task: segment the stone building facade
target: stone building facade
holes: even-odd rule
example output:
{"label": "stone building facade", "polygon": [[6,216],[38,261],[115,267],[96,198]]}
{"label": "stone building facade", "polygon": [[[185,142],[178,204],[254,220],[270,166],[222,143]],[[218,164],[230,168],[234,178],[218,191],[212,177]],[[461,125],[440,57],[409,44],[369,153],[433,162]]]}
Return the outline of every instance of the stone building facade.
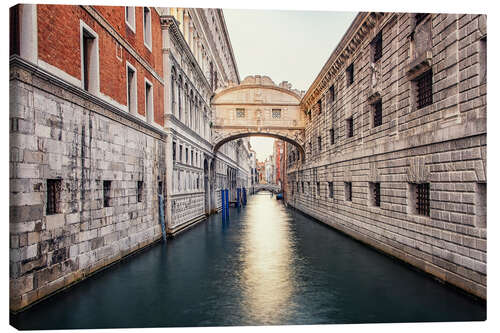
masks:
{"label": "stone building facade", "polygon": [[415,266],[441,279],[481,298],[486,298],[486,19],[485,15],[433,14],[359,13],[301,101],[302,110],[307,114],[305,134],[305,158],[301,159],[294,145],[287,144],[287,201],[289,205],[361,241]]}
{"label": "stone building facade", "polygon": [[174,233],[200,220],[218,208],[217,189],[237,188],[249,183],[249,153],[239,149],[245,140],[226,143],[214,154],[211,131],[212,115],[210,99],[218,89],[223,89],[231,82],[239,83],[238,73],[221,10],[133,7],[37,5],[19,5],[11,8],[10,79],[10,308],[17,311],[162,238],[161,220],[165,220],[167,232]]}

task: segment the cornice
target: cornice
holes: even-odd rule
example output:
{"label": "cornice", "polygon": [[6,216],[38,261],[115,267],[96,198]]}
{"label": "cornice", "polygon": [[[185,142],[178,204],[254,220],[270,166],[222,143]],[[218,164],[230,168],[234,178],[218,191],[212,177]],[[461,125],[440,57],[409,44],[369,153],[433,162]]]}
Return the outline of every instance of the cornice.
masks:
{"label": "cornice", "polygon": [[213,91],[203,72],[198,63],[185,39],[179,28],[177,20],[173,16],[169,15],[160,16],[160,22],[162,30],[168,29],[168,30],[177,42],[189,59],[191,64],[203,83],[208,91]]}
{"label": "cornice", "polygon": [[242,90],[250,88],[254,88],[267,89],[276,90],[285,93],[294,97],[297,99],[297,105],[300,105],[301,97],[294,92],[284,88],[278,86],[266,85],[262,85],[250,84],[248,85],[240,85],[228,88],[221,91],[215,95],[212,99],[212,105],[216,105],[218,104],[214,101],[218,98],[228,93],[233,92],[238,90]]}
{"label": "cornice", "polygon": [[233,50],[229,35],[225,21],[225,19],[222,8],[217,10],[219,12],[220,18],[222,23],[224,36],[226,39],[230,53],[231,59],[233,63],[237,79],[237,84],[240,84],[240,77],[236,61],[235,59]]}
{"label": "cornice", "polygon": [[301,108],[305,111],[315,104],[320,96],[328,89],[332,81],[344,67],[347,61],[358,51],[359,47],[363,42],[365,38],[376,24],[378,19],[385,14],[372,12],[361,12],[355,18],[337,46],[334,50],[316,78],[302,99],[301,104]]}

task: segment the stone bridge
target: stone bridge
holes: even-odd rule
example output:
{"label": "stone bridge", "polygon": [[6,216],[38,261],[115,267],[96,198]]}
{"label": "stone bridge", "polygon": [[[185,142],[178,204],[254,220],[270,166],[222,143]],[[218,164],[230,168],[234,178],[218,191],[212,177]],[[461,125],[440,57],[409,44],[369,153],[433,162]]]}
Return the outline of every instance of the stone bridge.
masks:
{"label": "stone bridge", "polygon": [[273,137],[291,143],[297,147],[303,159],[304,155],[305,127],[305,114],[300,111],[300,102],[303,92],[291,88],[291,84],[285,81],[277,86],[268,76],[247,76],[238,86],[234,86],[218,91],[211,101],[214,112],[213,134],[214,144],[214,151],[218,150],[220,146],[229,141],[243,137],[252,136],[264,136]]}
{"label": "stone bridge", "polygon": [[254,193],[256,193],[260,191],[265,190],[275,193],[277,193],[281,192],[281,189],[279,185],[273,184],[257,184],[253,186],[254,189]]}

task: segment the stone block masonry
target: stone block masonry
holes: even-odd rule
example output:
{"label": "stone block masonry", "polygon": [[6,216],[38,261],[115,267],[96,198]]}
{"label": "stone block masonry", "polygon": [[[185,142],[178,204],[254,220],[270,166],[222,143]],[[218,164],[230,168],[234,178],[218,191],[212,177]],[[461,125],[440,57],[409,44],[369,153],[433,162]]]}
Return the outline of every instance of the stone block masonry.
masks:
{"label": "stone block masonry", "polygon": [[[11,66],[10,97],[10,167],[10,306],[13,311],[22,308],[153,242],[162,236],[158,216],[158,181],[165,181],[165,147],[163,134],[145,125],[140,121],[122,116],[120,110],[105,109],[71,90],[67,90],[44,79],[36,72],[15,65]],[[49,213],[49,195],[55,196],[58,203]],[[56,180],[55,193],[49,193],[48,180]],[[138,197],[138,181],[143,183],[142,198]],[[106,183],[110,185],[108,194],[104,189]]]}

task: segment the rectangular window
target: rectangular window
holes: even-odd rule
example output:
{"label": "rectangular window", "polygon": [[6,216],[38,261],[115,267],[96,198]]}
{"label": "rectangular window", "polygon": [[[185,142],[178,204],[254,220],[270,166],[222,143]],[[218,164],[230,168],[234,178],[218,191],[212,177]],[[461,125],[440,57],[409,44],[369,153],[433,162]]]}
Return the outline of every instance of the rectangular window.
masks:
{"label": "rectangular window", "polygon": [[183,149],[183,147],[181,144],[179,147],[179,154],[180,152],[179,160],[182,164],[183,161],[182,156]]}
{"label": "rectangular window", "polygon": [[430,216],[430,183],[411,183],[410,186],[410,199],[413,206],[412,213],[425,216]]}
{"label": "rectangular window", "polygon": [[416,79],[417,93],[417,110],[433,103],[432,88],[432,70],[429,70]]}
{"label": "rectangular window", "polygon": [[185,156],[186,160],[185,162],[187,165],[189,156],[188,153],[188,149],[186,146],[185,151]]}
{"label": "rectangular window", "polygon": [[158,193],[159,195],[163,195],[163,183],[164,182],[160,181],[158,183]]}
{"label": "rectangular window", "polygon": [[304,187],[304,182],[301,182],[302,184],[301,183],[302,187],[302,193],[304,193],[305,192]]}
{"label": "rectangular window", "polygon": [[487,187],[486,183],[476,183],[475,204],[475,209],[476,227],[482,228],[486,228],[487,224]]}
{"label": "rectangular window", "polygon": [[193,165],[194,159],[193,156],[194,158],[194,153],[192,149],[191,151],[191,164]]}
{"label": "rectangular window", "polygon": [[350,86],[354,81],[354,70],[353,63],[347,67],[346,72],[347,82],[347,86]]}
{"label": "rectangular window", "polygon": [[127,64],[127,99],[128,111],[131,113],[137,113],[137,91],[136,70],[129,64]]}
{"label": "rectangular window", "polygon": [[334,144],[335,143],[334,134],[334,130],[332,127],[329,131],[330,137],[330,144]]}
{"label": "rectangular window", "polygon": [[369,188],[370,194],[369,192],[370,202],[371,206],[380,207],[380,183],[378,182],[370,182],[369,184]]}
{"label": "rectangular window", "polygon": [[47,179],[47,198],[46,215],[51,215],[61,213],[60,205],[61,203],[61,189],[62,181],[59,179]]}
{"label": "rectangular window", "polygon": [[352,201],[352,182],[344,182],[345,200],[348,201]]}
{"label": "rectangular window", "polygon": [[332,103],[335,99],[335,89],[333,84],[329,89],[330,92],[330,96]]}
{"label": "rectangular window", "polygon": [[486,79],[487,73],[487,37],[484,37],[479,40],[479,64],[480,68],[479,73],[479,84],[485,84],[487,81],[487,77]]}
{"label": "rectangular window", "polygon": [[176,159],[176,142],[173,142],[173,160],[175,163]]}
{"label": "rectangular window", "polygon": [[135,32],[135,7],[131,6],[126,6],[125,9],[125,21],[127,26],[134,32]]}
{"label": "rectangular window", "polygon": [[145,84],[145,107],[146,119],[148,123],[152,123],[153,117],[153,109],[154,111],[153,104],[153,89],[152,84],[148,81],[146,79]]}
{"label": "rectangular window", "polygon": [[143,11],[143,29],[144,35],[143,33],[144,39],[144,43],[147,48],[151,51],[152,47],[151,38],[152,40],[151,34],[152,36],[151,29],[151,13],[149,8],[144,6]]}
{"label": "rectangular window", "polygon": [[99,67],[98,58],[99,54],[98,49],[98,37],[96,33],[81,21],[80,20],[81,38],[81,69],[82,89],[96,94],[99,90]]}
{"label": "rectangular window", "polygon": [[349,137],[353,137],[354,131],[353,121],[353,117],[352,116],[346,120],[346,135],[349,139]]}
{"label": "rectangular window", "polygon": [[329,198],[333,198],[334,196],[333,182],[328,182],[328,188],[329,194]]}
{"label": "rectangular window", "polygon": [[321,194],[320,187],[320,182],[317,182],[316,184],[317,196],[319,197],[321,196],[320,192]]}
{"label": "rectangular window", "polygon": [[280,119],[281,117],[281,109],[272,109],[272,118],[275,119]]}
{"label": "rectangular window", "polygon": [[321,152],[322,148],[322,141],[321,136],[318,136],[318,152]]}
{"label": "rectangular window", "polygon": [[143,194],[143,181],[138,181],[137,184],[137,202],[142,202]]}
{"label": "rectangular window", "polygon": [[239,108],[237,108],[236,111],[236,118],[245,118],[245,109]]}
{"label": "rectangular window", "polygon": [[380,31],[375,37],[372,41],[371,44],[372,52],[373,56],[372,60],[374,63],[382,57],[382,32]]}
{"label": "rectangular window", "polygon": [[379,99],[372,105],[373,111],[373,127],[377,127],[381,125],[382,125],[382,103],[381,99]]}
{"label": "rectangular window", "polygon": [[319,99],[317,103],[317,114],[321,114],[322,110],[322,108],[321,99]]}
{"label": "rectangular window", "polygon": [[110,207],[111,201],[111,181],[107,180],[103,181],[103,199],[104,207]]}

